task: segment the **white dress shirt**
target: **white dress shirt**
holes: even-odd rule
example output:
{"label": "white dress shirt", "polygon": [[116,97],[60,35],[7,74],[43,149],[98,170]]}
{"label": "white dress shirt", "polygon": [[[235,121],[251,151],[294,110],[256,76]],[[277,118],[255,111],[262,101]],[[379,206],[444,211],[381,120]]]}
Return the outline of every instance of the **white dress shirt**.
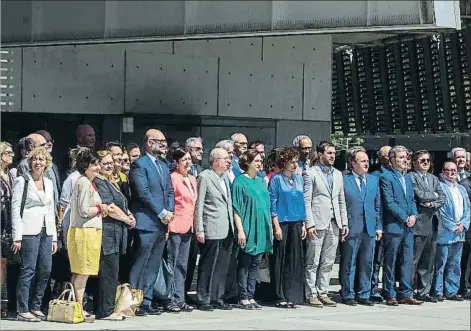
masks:
{"label": "white dress shirt", "polygon": [[456,183],[450,187],[451,192],[454,204],[456,219],[457,217],[456,222],[460,222],[463,216],[464,210],[464,203],[463,198],[457,184]]}

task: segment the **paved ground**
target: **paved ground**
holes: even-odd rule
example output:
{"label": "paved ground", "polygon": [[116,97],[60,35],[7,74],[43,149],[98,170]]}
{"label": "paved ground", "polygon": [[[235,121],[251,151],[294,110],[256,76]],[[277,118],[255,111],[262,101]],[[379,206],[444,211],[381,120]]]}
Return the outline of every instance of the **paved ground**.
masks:
{"label": "paved ground", "polygon": [[1,321],[1,330],[65,330],[69,329],[80,330],[140,330],[154,329],[171,330],[201,330],[205,329],[224,330],[332,330],[416,330],[420,329],[437,330],[470,330],[470,302],[446,302],[438,304],[425,304],[421,306],[410,306],[388,307],[382,304],[371,307],[358,306],[354,307],[340,305],[336,308],[319,308],[303,307],[293,310],[283,310],[269,307],[265,307],[260,311],[245,311],[237,309],[228,312],[216,311],[211,313],[196,311],[189,313],[181,313],[177,315],[163,314],[159,316],[137,317],[121,322],[113,322],[97,321],[93,324],[85,323],[74,325],[47,322],[33,323],[10,321]]}

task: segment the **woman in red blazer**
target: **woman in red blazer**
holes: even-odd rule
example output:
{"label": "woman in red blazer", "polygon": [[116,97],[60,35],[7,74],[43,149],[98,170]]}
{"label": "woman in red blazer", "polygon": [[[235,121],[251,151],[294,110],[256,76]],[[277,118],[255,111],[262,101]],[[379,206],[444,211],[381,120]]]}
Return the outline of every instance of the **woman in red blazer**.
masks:
{"label": "woman in red blazer", "polygon": [[185,282],[191,239],[193,232],[193,225],[195,206],[197,195],[197,185],[195,177],[189,174],[192,163],[189,150],[178,148],[172,152],[172,157],[175,163],[175,170],[171,175],[171,179],[175,194],[175,202],[174,219],[168,226],[168,237],[167,246],[169,263],[173,267],[174,273],[174,282],[175,290],[173,294],[169,299],[167,306],[168,312],[177,312],[181,311],[190,312],[194,308],[185,303]]}

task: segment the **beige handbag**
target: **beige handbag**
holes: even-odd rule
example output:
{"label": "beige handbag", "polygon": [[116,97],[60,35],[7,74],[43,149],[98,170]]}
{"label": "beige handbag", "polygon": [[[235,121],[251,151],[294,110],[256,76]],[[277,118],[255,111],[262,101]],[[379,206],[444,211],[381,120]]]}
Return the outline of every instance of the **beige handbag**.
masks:
{"label": "beige handbag", "polygon": [[119,315],[124,315],[128,317],[132,317],[135,316],[135,311],[140,305],[142,300],[138,297],[140,293],[138,290],[133,290],[130,284],[126,283],[118,286],[116,291],[115,308],[114,312]]}
{"label": "beige handbag", "polygon": [[48,313],[47,320],[53,322],[59,322],[64,323],[75,324],[84,322],[84,317],[83,310],[81,304],[76,301],[73,285],[70,283],[66,283],[65,289],[58,298],[49,302],[49,309]]}

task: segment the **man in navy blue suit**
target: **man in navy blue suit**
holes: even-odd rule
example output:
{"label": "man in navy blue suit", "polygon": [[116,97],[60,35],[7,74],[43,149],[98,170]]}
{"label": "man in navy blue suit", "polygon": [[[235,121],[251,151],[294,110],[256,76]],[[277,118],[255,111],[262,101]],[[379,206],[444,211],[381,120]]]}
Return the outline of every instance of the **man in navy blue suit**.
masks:
{"label": "man in navy blue suit", "polygon": [[[379,182],[379,177],[368,174],[369,162],[368,156],[364,151],[357,149],[352,152],[349,157],[349,163],[352,169],[350,173],[344,176],[344,188],[348,219],[348,223],[350,231],[345,241],[342,246],[342,284],[341,294],[343,303],[350,305],[356,305],[355,294],[357,294],[359,304],[370,306],[374,304],[370,299],[371,287],[371,279],[373,271],[373,261],[375,245],[375,239],[379,240],[382,235],[382,227],[380,215],[380,206],[381,202]],[[355,276],[357,271],[359,275],[359,281],[358,288],[355,289]]]}
{"label": "man in navy blue suit", "polygon": [[155,315],[161,313],[151,308],[153,288],[160,266],[165,244],[165,236],[167,229],[167,224],[173,221],[174,201],[174,193],[171,183],[169,169],[165,161],[165,152],[167,145],[165,137],[159,130],[152,129],[147,131],[144,140],[146,153],[138,159],[133,162],[130,172],[130,182],[132,197],[132,211],[135,216],[139,242],[135,260],[130,273],[130,284],[135,288],[143,290],[144,294],[144,299],[141,305],[136,311],[136,316]]}
{"label": "man in navy blue suit", "polygon": [[[423,302],[413,298],[412,280],[413,274],[414,239],[414,228],[418,213],[416,205],[411,177],[407,172],[407,158],[408,150],[402,146],[394,146],[389,153],[389,157],[391,164],[391,171],[383,172],[380,176],[380,184],[383,207],[382,205],[384,236],[383,286],[383,295],[386,300],[387,305],[396,306],[400,303],[414,305],[420,304]],[[400,274],[398,300],[396,297],[395,282],[395,269],[397,257],[400,261]]]}

